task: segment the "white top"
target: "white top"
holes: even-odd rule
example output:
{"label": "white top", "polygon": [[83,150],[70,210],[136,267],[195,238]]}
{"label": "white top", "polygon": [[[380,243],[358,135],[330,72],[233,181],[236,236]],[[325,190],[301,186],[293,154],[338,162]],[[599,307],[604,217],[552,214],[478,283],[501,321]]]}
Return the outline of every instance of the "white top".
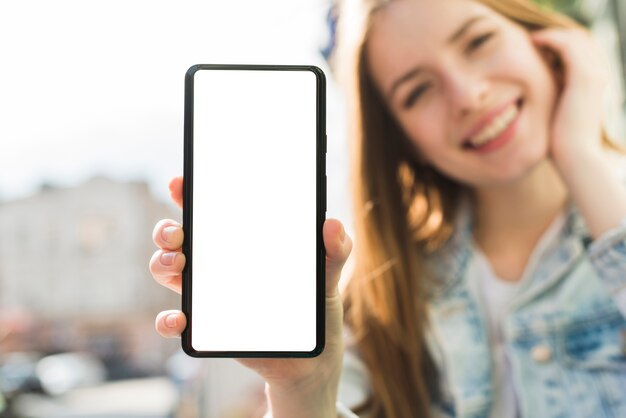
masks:
{"label": "white top", "polygon": [[510,302],[517,292],[520,282],[508,282],[496,277],[482,252],[477,249],[476,254],[476,268],[480,273],[477,278],[479,279],[481,294],[485,309],[488,313],[488,330],[490,337],[493,365],[493,387],[494,401],[490,417],[496,418],[514,418],[518,416],[518,410],[508,357],[504,348],[501,321]]}
{"label": "white top", "polygon": [[508,306],[517,293],[520,286],[532,272],[539,258],[550,244],[554,242],[565,221],[565,217],[562,212],[545,231],[533,250],[520,279],[514,282],[504,280],[496,276],[487,258],[478,246],[474,245],[475,256],[471,267],[470,280],[476,280],[480,296],[486,316],[492,352],[493,380],[493,403],[490,418],[516,418],[520,416],[512,375],[511,365],[505,348],[502,327],[502,321],[505,317]]}

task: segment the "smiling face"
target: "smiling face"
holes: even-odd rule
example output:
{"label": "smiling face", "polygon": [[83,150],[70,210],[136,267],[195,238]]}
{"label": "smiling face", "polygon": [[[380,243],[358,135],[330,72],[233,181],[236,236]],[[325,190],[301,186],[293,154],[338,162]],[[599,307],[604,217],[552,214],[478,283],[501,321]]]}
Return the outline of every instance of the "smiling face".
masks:
{"label": "smiling face", "polygon": [[556,86],[549,68],[538,49],[532,43],[526,29],[483,5],[471,0],[395,0],[376,12],[366,46],[367,65],[374,83],[394,116],[424,158],[443,174],[474,187],[502,185],[520,178],[547,156],[549,125],[556,98]]}

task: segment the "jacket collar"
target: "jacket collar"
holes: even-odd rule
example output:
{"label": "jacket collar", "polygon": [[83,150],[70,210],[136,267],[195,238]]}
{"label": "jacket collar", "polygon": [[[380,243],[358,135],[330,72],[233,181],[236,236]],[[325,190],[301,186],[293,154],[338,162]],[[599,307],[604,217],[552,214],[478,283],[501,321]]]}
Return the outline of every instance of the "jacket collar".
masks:
{"label": "jacket collar", "polygon": [[[459,206],[454,223],[454,232],[442,247],[428,257],[427,264],[433,284],[429,292],[431,298],[443,297],[447,292],[462,282],[464,274],[473,253],[473,210],[469,197],[464,194]],[[569,248],[577,247],[569,241],[580,241],[585,248],[591,243],[591,238],[584,220],[579,210],[570,198],[565,207],[565,221],[556,241],[558,243],[570,242]]]}

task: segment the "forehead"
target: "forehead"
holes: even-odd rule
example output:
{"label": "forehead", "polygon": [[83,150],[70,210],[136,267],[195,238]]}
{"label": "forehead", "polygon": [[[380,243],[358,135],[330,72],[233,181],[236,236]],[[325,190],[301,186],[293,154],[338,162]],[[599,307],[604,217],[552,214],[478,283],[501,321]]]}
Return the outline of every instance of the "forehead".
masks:
{"label": "forehead", "polygon": [[451,30],[455,29],[468,18],[478,14],[492,16],[497,15],[494,11],[481,3],[473,0],[393,0],[375,12],[369,38],[374,41],[379,37],[393,38],[397,40],[408,39],[417,37],[429,39],[430,43],[444,42],[444,37],[448,36]]}
{"label": "forehead", "polygon": [[377,11],[373,17],[371,26],[366,46],[369,66],[373,73],[375,78],[391,74],[396,74],[409,66],[419,64],[426,64],[430,58],[438,55],[445,46],[449,37],[468,19],[478,15],[493,18],[498,16],[496,12],[481,3],[471,0],[393,0]]}

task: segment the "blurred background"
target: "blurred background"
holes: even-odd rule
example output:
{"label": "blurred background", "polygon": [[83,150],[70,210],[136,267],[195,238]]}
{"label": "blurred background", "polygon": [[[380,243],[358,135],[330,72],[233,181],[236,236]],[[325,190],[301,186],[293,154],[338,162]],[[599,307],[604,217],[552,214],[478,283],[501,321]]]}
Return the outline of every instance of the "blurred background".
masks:
{"label": "blurred background", "polygon": [[[182,221],[181,211],[169,201],[168,181],[183,170],[183,79],[189,65],[201,63],[314,64],[327,72],[328,192],[328,217],[340,218],[352,235],[344,103],[325,61],[333,40],[329,30],[333,23],[329,0],[147,1],[24,0],[0,3],[0,52],[4,64],[0,69],[0,320],[0,417],[189,417],[243,418],[262,417],[266,407],[261,379],[232,359],[193,359],[180,352],[180,340],[163,340],[154,329],[154,318],[160,310],[180,308],[180,297],[153,282],[147,263],[155,249],[151,235],[155,223],[164,217]],[[626,49],[626,3],[622,0],[555,0],[552,4],[589,26],[611,62],[611,87],[606,104],[608,131],[615,138],[625,138],[624,84]]]}

